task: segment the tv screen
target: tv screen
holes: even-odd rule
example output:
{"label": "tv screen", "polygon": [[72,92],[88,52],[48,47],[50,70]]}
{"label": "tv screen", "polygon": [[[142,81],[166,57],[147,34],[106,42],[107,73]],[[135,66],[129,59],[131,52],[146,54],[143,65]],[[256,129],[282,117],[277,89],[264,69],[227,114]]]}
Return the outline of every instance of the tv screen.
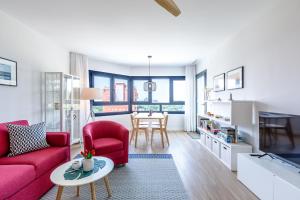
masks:
{"label": "tv screen", "polygon": [[265,112],[259,112],[259,146],[260,150],[266,153],[270,153],[279,157],[300,167],[300,116],[296,115],[285,114]]}

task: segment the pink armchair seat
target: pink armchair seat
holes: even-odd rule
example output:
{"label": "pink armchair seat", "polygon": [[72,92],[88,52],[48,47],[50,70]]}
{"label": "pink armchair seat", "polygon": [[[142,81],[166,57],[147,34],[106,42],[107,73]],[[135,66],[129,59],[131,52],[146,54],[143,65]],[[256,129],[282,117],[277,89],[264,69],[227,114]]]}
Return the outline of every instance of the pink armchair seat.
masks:
{"label": "pink armchair seat", "polygon": [[84,145],[85,149],[89,150],[94,149],[97,156],[104,156],[109,158],[113,160],[115,165],[128,163],[128,143],[129,131],[125,127],[120,124],[116,122],[110,121],[96,121],[86,125],[83,129],[83,133]]}

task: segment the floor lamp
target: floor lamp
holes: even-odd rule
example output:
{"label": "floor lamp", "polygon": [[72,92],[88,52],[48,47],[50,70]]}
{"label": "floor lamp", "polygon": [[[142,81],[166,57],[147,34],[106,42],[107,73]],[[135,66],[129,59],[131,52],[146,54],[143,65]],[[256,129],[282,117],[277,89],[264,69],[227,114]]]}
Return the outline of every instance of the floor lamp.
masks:
{"label": "floor lamp", "polygon": [[[96,88],[82,88],[81,92],[81,96],[80,99],[83,100],[90,100],[101,99],[100,96],[101,96],[100,91],[100,89]],[[95,112],[94,114],[93,109],[94,108],[90,107],[90,112],[87,120],[86,123],[88,123],[89,119],[92,118],[92,121],[95,121]]]}

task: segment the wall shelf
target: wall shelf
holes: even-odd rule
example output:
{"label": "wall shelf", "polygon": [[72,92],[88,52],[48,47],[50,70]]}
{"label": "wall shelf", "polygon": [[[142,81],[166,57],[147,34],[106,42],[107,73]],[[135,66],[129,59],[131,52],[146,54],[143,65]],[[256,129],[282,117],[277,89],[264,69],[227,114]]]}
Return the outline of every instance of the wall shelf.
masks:
{"label": "wall shelf", "polygon": [[200,143],[210,152],[215,156],[226,166],[231,170],[234,171],[238,170],[237,169],[237,153],[251,153],[252,151],[252,146],[243,142],[237,143],[228,143],[226,142],[216,135],[202,128],[199,127],[197,128],[200,133]]}

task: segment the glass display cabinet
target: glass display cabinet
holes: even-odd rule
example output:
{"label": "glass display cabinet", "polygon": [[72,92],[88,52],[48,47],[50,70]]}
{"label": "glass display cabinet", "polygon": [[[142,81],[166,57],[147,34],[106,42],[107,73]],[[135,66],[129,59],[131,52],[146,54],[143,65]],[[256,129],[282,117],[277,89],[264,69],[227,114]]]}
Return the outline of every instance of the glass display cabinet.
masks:
{"label": "glass display cabinet", "polygon": [[74,76],[65,74],[60,72],[46,72],[45,75],[45,120],[47,131],[65,131],[70,133],[71,144],[76,143],[80,141],[80,81],[79,77]]}

